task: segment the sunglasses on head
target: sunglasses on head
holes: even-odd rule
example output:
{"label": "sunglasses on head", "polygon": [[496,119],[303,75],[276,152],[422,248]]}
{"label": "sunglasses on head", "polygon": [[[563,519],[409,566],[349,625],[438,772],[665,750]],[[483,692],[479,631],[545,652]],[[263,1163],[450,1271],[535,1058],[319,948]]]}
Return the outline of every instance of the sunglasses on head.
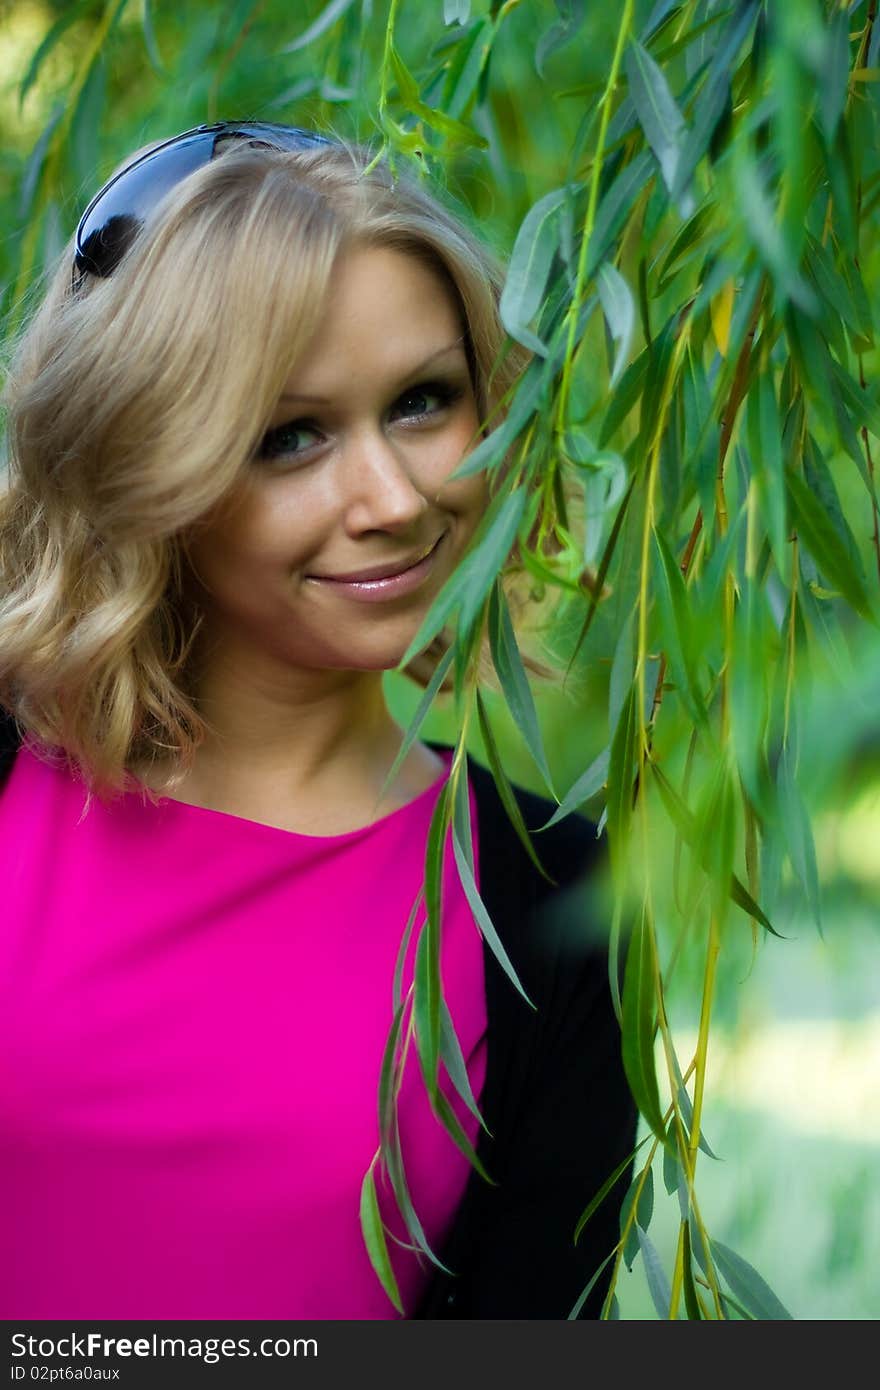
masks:
{"label": "sunglasses on head", "polygon": [[225,121],[194,128],[163,142],[134,160],[105,184],[91,201],[80,219],[75,238],[74,280],[86,273],[101,277],[109,276],[127,251],[161,198],[191,173],[214,159],[230,141],[240,141],[282,149],[295,150],[336,144],[332,139],[298,127],[249,121],[233,122]]}

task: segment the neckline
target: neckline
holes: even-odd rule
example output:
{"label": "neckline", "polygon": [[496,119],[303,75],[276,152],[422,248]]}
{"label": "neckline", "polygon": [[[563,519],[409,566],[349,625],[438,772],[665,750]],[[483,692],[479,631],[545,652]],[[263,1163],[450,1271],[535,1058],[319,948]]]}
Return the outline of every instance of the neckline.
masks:
{"label": "neckline", "polygon": [[[322,845],[341,844],[386,827],[398,817],[414,811],[425,798],[436,797],[449,775],[454,749],[435,743],[429,743],[430,748],[441,756],[445,765],[443,770],[431,784],[409,801],[364,826],[332,835],[313,835],[212,808],[204,807],[168,796],[159,795],[153,805],[164,813],[202,817],[209,817],[253,828],[257,831],[284,837],[298,842]],[[140,798],[140,803],[145,809],[152,806],[144,793]]]}

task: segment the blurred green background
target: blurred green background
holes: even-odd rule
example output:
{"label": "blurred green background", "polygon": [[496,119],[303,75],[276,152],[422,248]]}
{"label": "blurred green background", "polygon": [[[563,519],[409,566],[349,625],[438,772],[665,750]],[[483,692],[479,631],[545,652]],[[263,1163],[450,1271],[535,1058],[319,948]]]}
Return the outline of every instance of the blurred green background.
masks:
{"label": "blurred green background", "polygon": [[[713,1236],[747,1255],[796,1319],[870,1319],[880,1315],[880,733],[877,719],[880,665],[876,635],[869,633],[844,648],[845,661],[821,670],[804,701],[803,795],[813,817],[823,901],[821,936],[789,871],[781,871],[773,921],[786,940],[761,937],[753,954],[749,932],[739,921],[728,924],[711,1044],[704,1130],[718,1161],[701,1158],[702,1209]],[[93,0],[0,1],[0,302],[9,331],[43,269],[53,263],[87,200],[128,150],[204,121],[229,116],[277,120],[375,139],[388,3],[289,4],[282,0],[104,5]],[[396,11],[397,44],[428,97],[439,94],[431,76],[455,30],[456,13],[494,25],[491,66],[469,120],[486,145],[445,149],[433,170],[481,232],[507,256],[528,207],[567,178],[569,158],[607,73],[619,17],[616,8],[539,0],[458,6],[443,0],[403,0]],[[556,789],[561,795],[608,742],[608,694],[615,614],[598,620],[565,685],[534,682],[542,729]],[[498,694],[487,696],[511,779],[541,792],[542,780]],[[680,1056],[689,1054],[697,1023],[700,979],[684,961],[676,983],[676,1028],[681,1030]],[[677,1236],[678,1206],[659,1185],[651,1237],[670,1266]],[[621,1317],[654,1317],[640,1260],[619,1284]],[[416,687],[393,672],[385,678],[391,707],[405,727],[421,696]],[[456,722],[450,699],[443,697],[426,720],[424,736],[455,740]],[[561,619],[547,637],[563,664],[575,632]],[[546,34],[580,13],[582,21],[566,42],[548,48]],[[723,6],[687,6],[695,30]],[[635,8],[642,24],[657,7],[646,0]],[[867,515],[857,537],[868,541]],[[485,757],[475,734],[473,754]],[[542,75],[535,63],[543,42]]]}

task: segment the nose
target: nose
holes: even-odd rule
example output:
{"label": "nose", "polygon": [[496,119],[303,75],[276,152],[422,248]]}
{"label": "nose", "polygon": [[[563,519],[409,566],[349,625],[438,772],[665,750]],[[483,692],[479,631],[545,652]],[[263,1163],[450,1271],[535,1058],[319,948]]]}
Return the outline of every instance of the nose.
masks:
{"label": "nose", "polygon": [[407,531],[429,507],[429,501],[419,488],[412,460],[379,429],[371,429],[360,432],[350,439],[344,464],[346,507],[346,528],[352,536],[371,530]]}

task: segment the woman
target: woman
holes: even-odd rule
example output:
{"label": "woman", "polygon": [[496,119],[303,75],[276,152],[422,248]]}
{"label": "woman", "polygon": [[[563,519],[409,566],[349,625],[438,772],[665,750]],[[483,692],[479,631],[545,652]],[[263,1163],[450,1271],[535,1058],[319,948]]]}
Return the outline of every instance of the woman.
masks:
{"label": "woman", "polygon": [[[23,339],[9,382],[11,482],[0,512],[0,703],[8,710],[0,824],[7,912],[2,941],[3,1126],[7,1248],[1,1287],[6,1318],[378,1318],[399,1316],[372,1270],[357,1217],[360,1187],[377,1145],[376,1086],[391,1019],[391,983],[407,915],[422,886],[427,829],[452,763],[449,747],[415,741],[386,787],[403,738],[383,699],[382,672],[397,666],[476,533],[491,493],[483,472],[452,478],[522,363],[500,358],[499,274],[487,251],[438,201],[361,150],[290,128],[224,123],[175,137],[127,164],[86,209],[74,245]],[[493,1183],[485,1181],[433,1116],[412,1056],[396,1101],[407,1184],[423,1235],[419,1252],[381,1182],[380,1203],[405,1317],[565,1317],[617,1238],[614,1201],[604,1203],[575,1248],[572,1231],[583,1208],[633,1146],[634,1114],[623,1075],[603,953],[570,935],[572,912],[584,922],[596,837],[583,820],[563,820],[537,843],[555,888],[530,863],[485,769],[471,765],[468,790],[478,887],[507,956],[536,1009],[530,1009],[479,932],[450,854],[443,861],[442,977],[448,1010],[487,1130],[479,1127],[460,1083],[441,1086]],[[554,803],[516,789],[530,830],[550,819]],[[443,651],[440,641],[408,669],[424,685]],[[597,1316],[606,1281],[600,1278],[579,1315]],[[413,979],[413,935],[402,971],[404,993]]]}

